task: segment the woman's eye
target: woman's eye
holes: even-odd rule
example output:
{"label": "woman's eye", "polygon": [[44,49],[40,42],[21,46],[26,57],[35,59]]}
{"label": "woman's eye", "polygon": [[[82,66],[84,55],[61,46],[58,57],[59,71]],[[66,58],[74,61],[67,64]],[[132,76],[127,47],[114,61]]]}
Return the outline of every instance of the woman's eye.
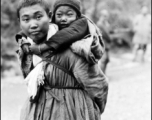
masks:
{"label": "woman's eye", "polygon": [[30,20],[27,18],[22,19],[24,22],[28,22]]}
{"label": "woman's eye", "polygon": [[42,16],[37,16],[36,19],[40,20]]}

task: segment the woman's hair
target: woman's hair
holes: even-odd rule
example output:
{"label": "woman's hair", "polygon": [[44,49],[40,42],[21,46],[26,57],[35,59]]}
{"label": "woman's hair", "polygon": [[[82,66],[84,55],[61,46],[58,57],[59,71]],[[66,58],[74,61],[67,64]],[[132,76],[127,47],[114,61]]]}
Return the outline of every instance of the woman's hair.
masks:
{"label": "woman's hair", "polygon": [[18,4],[17,11],[17,16],[19,19],[20,15],[19,13],[22,8],[32,6],[38,4],[42,6],[48,15],[50,11],[50,7],[47,1],[45,0],[20,0]]}

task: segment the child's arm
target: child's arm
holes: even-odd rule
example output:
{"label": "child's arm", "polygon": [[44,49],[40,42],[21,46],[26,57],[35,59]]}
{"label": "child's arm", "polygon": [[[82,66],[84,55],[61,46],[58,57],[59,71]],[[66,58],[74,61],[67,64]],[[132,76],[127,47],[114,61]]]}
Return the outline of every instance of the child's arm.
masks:
{"label": "child's arm", "polygon": [[84,18],[81,18],[73,22],[70,26],[59,31],[54,35],[47,41],[40,45],[41,46],[36,45],[29,47],[31,48],[31,52],[35,54],[39,54],[42,53],[47,50],[51,50],[55,52],[61,50],[62,50],[69,47],[73,42],[80,40],[86,36],[88,32],[88,24],[86,18],[82,17]]}
{"label": "child's arm", "polygon": [[51,49],[55,51],[58,51],[60,48],[60,50],[68,47],[74,42],[80,40],[86,36],[88,32],[88,26],[86,18],[81,18],[73,22],[70,26],[59,31],[54,35],[47,41],[43,44],[41,44],[41,52],[43,52],[49,49]]}

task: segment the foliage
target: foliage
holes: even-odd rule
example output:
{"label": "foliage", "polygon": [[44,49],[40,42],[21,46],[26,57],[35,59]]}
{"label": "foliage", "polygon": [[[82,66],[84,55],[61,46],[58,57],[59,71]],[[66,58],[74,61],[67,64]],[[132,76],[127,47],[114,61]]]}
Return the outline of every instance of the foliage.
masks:
{"label": "foliage", "polygon": [[[150,6],[151,1],[149,0],[111,0],[81,0],[83,4],[83,13],[85,13],[93,19],[96,23],[100,16],[100,14],[99,14],[102,9],[107,9],[110,13],[111,16],[113,16],[112,19],[109,19],[112,21],[111,24],[115,24],[115,22],[117,22],[122,19],[125,21],[124,19],[128,19],[133,16],[140,11],[140,8],[142,4],[149,5],[149,8],[151,8],[151,4]],[[17,4],[19,0],[1,0],[1,26],[2,36],[5,37],[9,37],[7,38],[13,37],[16,32],[19,31],[19,24],[16,16],[16,12]],[[55,0],[47,0],[49,2],[51,9],[52,7],[52,5]],[[124,25],[120,26],[123,27],[123,26]]]}
{"label": "foliage", "polygon": [[[113,29],[122,28],[130,28],[132,24],[132,20],[134,15],[140,12],[140,6],[144,4],[149,6],[150,9],[151,7],[151,0],[81,0],[83,4],[82,5],[82,9],[83,13],[87,15],[89,17],[96,23],[98,20],[100,16],[100,12],[102,9],[106,9],[109,11],[110,15],[109,22],[111,25]],[[1,51],[3,55],[7,54],[11,52],[14,54],[17,46],[14,38],[15,34],[16,33],[20,30],[18,20],[16,14],[16,12],[17,4],[19,0],[1,0],[1,50],[3,51]],[[49,3],[51,8],[52,8],[53,2],[56,0],[47,0]]]}

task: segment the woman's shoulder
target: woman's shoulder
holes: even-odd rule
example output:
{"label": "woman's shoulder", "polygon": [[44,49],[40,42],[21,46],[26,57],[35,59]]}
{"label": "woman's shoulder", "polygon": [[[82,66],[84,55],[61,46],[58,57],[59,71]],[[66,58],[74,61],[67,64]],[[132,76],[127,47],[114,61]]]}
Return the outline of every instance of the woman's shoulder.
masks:
{"label": "woman's shoulder", "polygon": [[58,31],[58,26],[56,24],[52,23],[49,24],[49,29],[56,29],[54,30]]}

